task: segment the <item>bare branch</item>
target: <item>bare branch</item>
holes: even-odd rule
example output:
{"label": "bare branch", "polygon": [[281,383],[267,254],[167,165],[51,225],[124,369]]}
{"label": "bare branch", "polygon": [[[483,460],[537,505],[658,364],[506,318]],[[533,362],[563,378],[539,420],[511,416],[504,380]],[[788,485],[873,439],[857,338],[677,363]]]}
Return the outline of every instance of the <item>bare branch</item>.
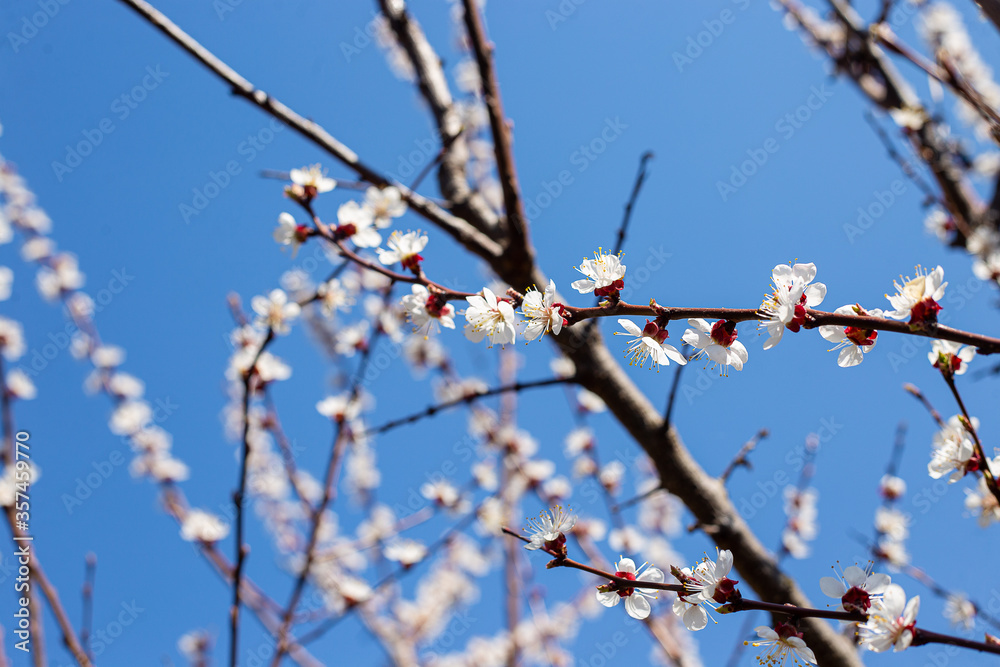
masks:
{"label": "bare branch", "polygon": [[228,65],[182,30],[168,18],[144,0],[120,0],[189,53],[229,85],[234,94],[244,98],[277,119],[282,121],[355,172],[362,179],[377,186],[394,185],[414,210],[449,234],[465,247],[481,256],[498,256],[501,250],[496,243],[465,221],[444,210],[426,198],[410,190],[403,184],[392,182],[385,176],[360,160],[356,153],[336,139],[317,123],[303,117],[263,91],[256,88]]}

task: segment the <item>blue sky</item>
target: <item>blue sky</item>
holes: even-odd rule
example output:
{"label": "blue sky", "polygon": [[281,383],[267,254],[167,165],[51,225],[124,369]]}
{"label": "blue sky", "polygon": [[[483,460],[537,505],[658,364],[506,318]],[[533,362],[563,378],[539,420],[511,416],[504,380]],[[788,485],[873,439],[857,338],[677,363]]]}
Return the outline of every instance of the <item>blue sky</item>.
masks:
{"label": "blue sky", "polygon": [[[623,252],[636,301],[682,306],[755,307],[767,289],[772,266],[793,260],[815,262],[829,291],[824,308],[855,302],[882,308],[894,277],[941,264],[951,286],[943,304],[955,327],[987,332],[997,330],[996,291],[972,276],[969,259],[924,233],[920,194],[889,159],[863,117],[867,105],[847,82],[838,80],[764,2],[612,3],[490,2],[487,18],[540,263],[565,294],[581,258],[611,244],[642,152],[656,153]],[[270,238],[278,215],[289,208],[278,181],[259,178],[261,169],[285,170],[322,160],[336,178],[349,175],[304,140],[229,93],[217,80],[118,2],[12,0],[4,4],[2,152],[27,180],[54,222],[54,240],[78,256],[92,297],[107,289],[107,302],[95,318],[105,340],[129,351],[125,370],[143,379],[180,456],[193,470],[184,490],[198,507],[225,508],[237,477],[234,449],[222,430],[231,291],[245,300],[270,290],[294,263],[321,277],[326,260],[306,247],[294,262]],[[914,514],[909,545],[915,562],[953,589],[1000,599],[1000,583],[981,565],[997,539],[963,514],[961,485],[937,486],[925,474],[934,424],[901,385],[917,383],[946,416],[955,411],[946,388],[924,358],[929,347],[886,334],[860,367],[842,370],[815,332],[791,336],[766,354],[752,326],[740,326],[751,357],[745,370],[722,379],[696,364],[687,369],[674,415],[684,441],[708,471],[719,472],[744,441],[764,426],[773,434],[754,454],[754,471],[737,471],[729,487],[736,504],[762,490],[769,499],[749,520],[767,544],[776,544],[783,521],[780,497],[765,492],[777,474],[794,475],[794,452],[809,433],[827,428],[817,464],[821,532],[809,560],[788,564],[810,596],[820,602],[818,582],[832,564],[864,557],[853,533],[869,533],[878,485],[899,421],[910,425],[901,472],[911,486],[903,505]],[[175,645],[182,633],[204,627],[218,636],[217,660],[225,655],[228,591],[159,507],[155,488],[128,475],[129,446],[107,432],[108,401],[81,391],[87,372],[60,344],[64,316],[37,296],[32,273],[13,244],[0,248],[0,262],[15,269],[14,294],[2,310],[25,323],[29,363],[51,343],[60,349],[34,377],[40,397],[17,407],[17,425],[30,431],[43,476],[32,498],[35,542],[74,622],[79,624],[85,553],[98,554],[95,629],[109,627],[127,604],[143,611],[99,656],[102,666],[182,662]],[[364,37],[375,3],[162,1],[158,7],[252,82],[317,122],[379,169],[402,176],[426,163],[432,126],[412,86],[395,78],[378,47]],[[272,350],[293,364],[294,377],[274,392],[307,468],[320,469],[330,429],[312,406],[329,390],[333,369],[299,329]],[[379,441],[385,503],[400,502],[452,457],[451,443],[463,435],[464,417],[458,413],[394,432]],[[522,421],[568,474],[561,443],[574,421],[558,388],[521,396]],[[425,406],[429,395],[397,360],[377,379],[375,424]],[[473,292],[488,281],[483,270],[432,229],[425,264],[430,274]],[[318,656],[344,655],[360,665],[385,661],[379,649],[352,620],[315,646]],[[251,520],[249,574],[283,601],[292,582],[273,565],[276,555],[260,525]],[[966,399],[987,443],[995,439],[995,381],[963,377]],[[414,9],[450,69],[458,60],[445,2]],[[728,658],[741,619],[724,619],[697,636],[706,665]],[[619,629],[634,637],[623,613],[609,613],[590,625],[575,645],[581,663]],[[462,369],[493,381],[496,355],[453,334],[449,339]],[[499,627],[501,604],[496,576],[485,581],[472,632],[491,634]],[[593,419],[605,459],[635,456],[636,448],[606,415]],[[535,578],[558,600],[577,590],[576,578],[533,559]],[[945,631],[940,600],[903,577],[906,591],[922,595],[921,624]],[[548,377],[549,346],[524,347],[523,379]],[[631,372],[655,404],[665,404],[671,373]],[[986,62],[998,63],[997,34],[967,15]],[[89,473],[111,470],[80,506],[65,501]],[[693,560],[711,545],[698,534],[678,539],[676,548]],[[649,647],[641,634],[621,649],[622,660],[645,662]],[[891,658],[895,665],[924,665],[936,649],[922,648]],[[51,665],[70,663],[47,619]],[[244,634],[247,652],[264,640],[252,621]],[[742,183],[731,175],[754,157],[758,168]],[[913,24],[902,15],[896,32],[913,40]],[[12,595],[0,595],[0,619],[13,609]],[[78,162],[70,153],[83,142],[93,149]],[[349,193],[331,193],[327,216]],[[983,658],[963,653],[962,665],[988,664]],[[435,524],[416,536],[430,540],[445,524]],[[428,227],[410,213],[402,227]]]}

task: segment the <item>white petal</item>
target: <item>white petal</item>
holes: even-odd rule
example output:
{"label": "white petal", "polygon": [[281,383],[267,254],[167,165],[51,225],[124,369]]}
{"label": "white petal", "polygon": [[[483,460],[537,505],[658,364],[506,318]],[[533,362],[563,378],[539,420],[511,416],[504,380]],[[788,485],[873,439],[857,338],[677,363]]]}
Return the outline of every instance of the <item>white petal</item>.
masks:
{"label": "white petal", "polygon": [[706,611],[700,606],[696,605],[688,609],[684,614],[682,620],[687,630],[696,631],[706,628],[708,619]]}
{"label": "white petal", "polygon": [[618,320],[619,324],[630,334],[636,336],[642,336],[642,331],[636,324],[629,320],[624,318]]}
{"label": "white petal", "polygon": [[625,603],[626,611],[630,616],[639,620],[643,620],[649,616],[651,609],[650,605],[646,598],[641,595],[634,594],[626,598]]}
{"label": "white petal", "polygon": [[837,578],[827,576],[820,579],[820,588],[824,594],[832,598],[841,599],[846,591],[844,584]]}
{"label": "white petal", "polygon": [[597,591],[596,596],[598,601],[603,605],[609,608],[615,606],[620,602],[621,598],[618,593],[613,591],[609,592],[605,592]]}

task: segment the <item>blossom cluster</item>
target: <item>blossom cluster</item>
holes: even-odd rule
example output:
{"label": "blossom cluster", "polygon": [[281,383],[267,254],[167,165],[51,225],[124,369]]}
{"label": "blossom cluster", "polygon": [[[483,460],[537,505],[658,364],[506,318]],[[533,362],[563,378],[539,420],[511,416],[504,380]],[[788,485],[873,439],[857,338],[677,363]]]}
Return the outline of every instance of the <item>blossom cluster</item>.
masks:
{"label": "blossom cluster", "polygon": [[[916,619],[920,603],[919,595],[907,600],[904,590],[886,574],[873,572],[870,563],[868,569],[852,565],[819,580],[823,593],[838,601],[836,612],[857,615],[857,636],[860,645],[871,652],[902,651],[912,645],[916,632]],[[679,584],[671,609],[689,631],[699,631],[707,626],[711,611],[729,613],[741,610],[742,596],[737,588],[738,582],[729,578],[734,565],[732,552],[721,549],[715,561],[707,557],[692,567],[671,566],[670,571]],[[621,557],[615,564],[612,581],[597,587],[596,598],[604,607],[613,607],[623,602],[628,615],[639,620],[649,618],[652,609],[650,603],[663,590],[664,576],[661,570],[646,563],[638,568],[632,558]],[[763,665],[785,664],[789,658],[797,665],[817,665],[815,653],[806,644],[803,634],[792,621],[756,628],[758,639],[747,643],[763,650],[757,660]],[[529,521],[527,544],[529,551],[543,549],[557,558],[549,565],[565,565],[567,553],[566,533],[577,525],[577,518],[560,507],[539,514],[539,519]],[[949,598],[950,614],[963,623],[968,618],[962,597]],[[808,615],[808,610],[801,610],[799,614]]]}

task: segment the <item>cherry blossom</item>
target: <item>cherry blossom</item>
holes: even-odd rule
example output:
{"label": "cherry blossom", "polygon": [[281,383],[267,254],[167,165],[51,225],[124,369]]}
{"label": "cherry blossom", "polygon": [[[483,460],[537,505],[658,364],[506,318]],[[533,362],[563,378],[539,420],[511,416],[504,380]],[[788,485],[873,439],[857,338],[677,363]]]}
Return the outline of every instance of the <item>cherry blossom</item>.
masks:
{"label": "cherry blossom", "polygon": [[694,328],[685,330],[682,340],[698,350],[691,358],[692,360],[704,355],[708,357],[714,364],[723,368],[723,373],[726,366],[730,366],[738,371],[742,369],[748,358],[748,353],[744,345],[737,340],[736,323],[729,320],[720,320],[711,325],[704,319],[696,318],[688,320],[688,324]]}
{"label": "cherry blossom", "polygon": [[5,359],[12,361],[18,360],[25,352],[25,345],[23,331],[21,324],[14,320],[3,317],[0,317],[0,351]]}
{"label": "cherry blossom", "polygon": [[275,289],[267,296],[258,295],[253,297],[251,301],[251,307],[258,316],[256,324],[261,327],[268,327],[277,334],[287,334],[290,329],[289,323],[300,315],[300,307],[297,303],[289,301],[286,293],[280,289]]}
{"label": "cherry blossom", "polygon": [[952,623],[965,629],[969,630],[974,627],[977,610],[976,606],[964,593],[952,593],[947,597],[943,613],[946,618]]}
{"label": "cherry blossom", "polygon": [[890,507],[880,507],[876,509],[874,523],[875,528],[879,533],[887,536],[894,541],[904,541],[909,535],[908,530],[911,517],[898,509]]}
{"label": "cherry blossom", "polygon": [[430,292],[424,285],[414,284],[411,289],[411,294],[402,297],[402,304],[410,321],[414,327],[414,332],[423,332],[425,339],[431,333],[439,332],[441,326],[451,329],[455,328],[454,320],[455,310],[439,292]]}
{"label": "cherry blossom", "polygon": [[955,375],[963,375],[968,369],[968,364],[976,355],[976,349],[971,346],[963,346],[959,343],[951,341],[935,340],[932,344],[932,351],[928,353],[928,358],[931,364],[943,372]]}
{"label": "cherry blossom", "polygon": [[805,321],[805,308],[812,308],[822,303],[827,291],[826,285],[822,283],[809,284],[815,278],[817,271],[814,263],[790,265],[783,264],[775,266],[772,272],[772,293],[766,297],[760,308],[761,313],[769,318],[764,324],[769,336],[763,347],[766,351],[780,342],[785,328],[793,332],[798,332]]}
{"label": "cherry blossom", "polygon": [[525,545],[525,549],[532,550],[545,549],[565,554],[566,533],[572,530],[577,521],[577,517],[570,512],[565,512],[561,506],[555,506],[550,510],[540,512],[537,519],[529,518],[526,531],[530,531],[530,543]]}
{"label": "cherry blossom", "polygon": [[[964,504],[965,508],[977,516],[979,525],[984,528],[988,527],[993,523],[1000,523],[1000,504],[988,487],[985,477],[980,477],[974,489],[965,489],[966,496]],[[990,468],[996,478],[1000,474],[1000,456],[996,456],[990,463]]]}
{"label": "cherry blossom", "polygon": [[406,568],[408,568],[420,562],[427,556],[428,550],[426,546],[419,542],[414,540],[397,538],[388,544],[384,550],[384,554],[387,559],[398,562]]}
{"label": "cherry blossom", "polygon": [[309,229],[307,226],[298,224],[292,215],[286,212],[282,212],[278,218],[279,226],[273,231],[273,237],[276,242],[282,245],[291,246],[292,250],[292,258],[296,256],[302,243],[306,241],[309,235]]}
{"label": "cherry blossom", "polygon": [[85,279],[84,275],[79,271],[76,257],[68,253],[61,253],[52,257],[48,266],[44,266],[37,272],[36,281],[37,287],[43,298],[50,301],[55,300],[65,293],[79,289],[83,287]]}
{"label": "cherry blossom", "polygon": [[906,280],[902,285],[894,281],[897,294],[893,296],[886,295],[894,310],[885,312],[884,317],[899,320],[910,319],[911,328],[937,322],[937,313],[942,309],[938,302],[943,296],[947,283],[943,282],[943,269],[939,266],[929,273],[917,266],[915,278]]}
{"label": "cherry blossom", "polygon": [[900,478],[886,473],[881,479],[879,485],[879,492],[885,499],[894,500],[898,499],[904,495],[906,491],[906,481]]}
{"label": "cherry blossom", "polygon": [[323,313],[328,317],[332,317],[336,310],[347,311],[356,302],[337,277],[326,282],[321,284],[317,287],[316,294],[319,300]]}
{"label": "cherry blossom", "polygon": [[379,260],[383,265],[390,266],[398,262],[415,274],[419,276],[420,268],[420,262],[424,259],[419,254],[427,245],[428,237],[417,231],[411,231],[404,234],[394,230],[387,241],[388,250],[377,249]]}
{"label": "cherry blossom", "polygon": [[382,189],[373,186],[367,189],[365,195],[366,206],[371,210],[376,228],[386,228],[392,224],[392,219],[402,216],[407,210],[406,202],[402,198],[399,189],[394,186],[388,186]]}
{"label": "cherry blossom", "polygon": [[748,643],[756,648],[763,648],[767,649],[758,657],[758,664],[763,665],[784,665],[790,655],[795,665],[816,665],[817,661],[813,651],[807,647],[802,634],[795,626],[789,623],[780,623],[774,628],[767,626],[759,626],[755,628],[759,639]]}
{"label": "cherry blossom", "polygon": [[[633,339],[626,349],[626,357],[631,356],[630,365],[637,365],[642,369],[648,359],[652,358],[651,369],[657,369],[661,365],[668,366],[671,360],[681,365],[685,365],[688,361],[676,348],[664,342],[668,335],[666,327],[661,328],[656,322],[648,320],[645,326],[641,329],[631,321],[623,318],[617,321]],[[615,332],[615,335],[625,335],[620,332]]]}
{"label": "cherry blossom", "polygon": [[907,602],[904,590],[898,584],[890,584],[885,588],[881,600],[870,609],[867,623],[859,625],[858,630],[860,643],[872,652],[884,652],[891,648],[895,651],[905,650],[911,644],[920,602],[919,596],[915,596]]}
{"label": "cherry blossom", "polygon": [[27,374],[19,368],[15,368],[7,373],[6,380],[6,385],[8,393],[13,397],[24,400],[31,400],[35,398],[38,393],[34,384]]}
{"label": "cherry blossom", "polygon": [[849,612],[856,611],[866,613],[872,605],[873,599],[878,598],[891,582],[890,576],[882,573],[871,573],[871,562],[868,569],[864,569],[852,564],[835,577],[824,577],[820,579],[820,588],[827,596],[840,600],[837,610]]}
{"label": "cherry blossom", "polygon": [[375,227],[373,212],[370,208],[361,206],[356,201],[347,201],[338,208],[338,224],[333,231],[334,237],[338,240],[350,239],[358,248],[375,248],[381,243],[381,236]]}
{"label": "cherry blossom", "polygon": [[[969,472],[979,470],[982,462],[977,454],[971,434],[960,421],[958,416],[953,416],[939,432],[934,435],[932,457],[928,465],[928,473],[934,479],[939,479],[950,472],[949,483],[956,482]],[[978,428],[978,420],[973,420],[973,426]]]}
{"label": "cherry blossom", "polygon": [[708,615],[706,608],[715,609],[718,604],[722,604],[740,595],[735,586],[738,582],[727,578],[733,566],[733,556],[730,550],[720,550],[716,562],[706,557],[693,568],[683,568],[671,567],[672,575],[685,586],[685,592],[679,593],[672,606],[673,613],[678,616],[689,630],[695,631],[703,629],[707,625]]}
{"label": "cherry blossom", "polygon": [[210,513],[198,509],[188,510],[181,526],[181,537],[187,541],[199,541],[211,543],[224,539],[229,534],[229,526],[218,517]]}
{"label": "cherry blossom", "polygon": [[[598,601],[606,607],[616,606],[624,598],[626,611],[628,615],[638,620],[643,620],[649,616],[651,608],[647,598],[657,598],[657,589],[632,588],[622,587],[614,582],[598,587],[596,595]],[[662,583],[665,578],[662,571],[645,563],[637,571],[633,560],[623,557],[617,562],[615,576],[637,582]]]}
{"label": "cherry blossom", "polygon": [[528,319],[523,335],[527,341],[531,341],[551,331],[554,335],[558,335],[565,323],[562,313],[562,304],[554,303],[555,293],[555,282],[551,280],[543,293],[535,289],[526,291],[522,304],[522,315]]}
{"label": "cherry blossom", "polygon": [[323,416],[338,422],[351,421],[357,418],[361,411],[361,402],[345,394],[335,396],[329,396],[323,399],[316,404],[317,411]]}
{"label": "cherry blossom", "polygon": [[620,290],[624,288],[624,275],[627,268],[620,262],[620,255],[610,255],[602,253],[604,249],[600,248],[593,259],[583,259],[577,270],[588,278],[575,281],[570,285],[581,293],[593,292],[600,297],[610,297],[617,296]]}
{"label": "cherry blossom", "polygon": [[496,344],[505,345],[514,341],[516,335],[515,324],[515,312],[512,305],[504,299],[500,299],[488,288],[484,288],[481,294],[465,297],[470,306],[464,312],[467,323],[464,329],[465,335],[471,342],[478,343],[488,336],[491,347]]}
{"label": "cherry blossom", "polygon": [[[828,325],[819,327],[819,332],[824,339],[836,344],[830,351],[841,350],[838,356],[838,367],[850,367],[860,364],[863,360],[863,355],[869,352],[874,348],[878,334],[877,330],[852,327],[844,327]],[[882,312],[879,308],[867,311],[858,305],[845,305],[833,312],[839,315],[855,315],[877,317],[882,317]]]}
{"label": "cherry blossom", "polygon": [[337,183],[334,179],[327,177],[325,172],[318,163],[299,169],[291,169],[290,174],[290,180],[294,183],[285,191],[295,197],[309,202],[319,194],[331,191],[336,187]]}
{"label": "cherry blossom", "polygon": [[8,267],[4,266],[0,266],[0,301],[6,301],[11,295],[14,275],[12,270]]}

